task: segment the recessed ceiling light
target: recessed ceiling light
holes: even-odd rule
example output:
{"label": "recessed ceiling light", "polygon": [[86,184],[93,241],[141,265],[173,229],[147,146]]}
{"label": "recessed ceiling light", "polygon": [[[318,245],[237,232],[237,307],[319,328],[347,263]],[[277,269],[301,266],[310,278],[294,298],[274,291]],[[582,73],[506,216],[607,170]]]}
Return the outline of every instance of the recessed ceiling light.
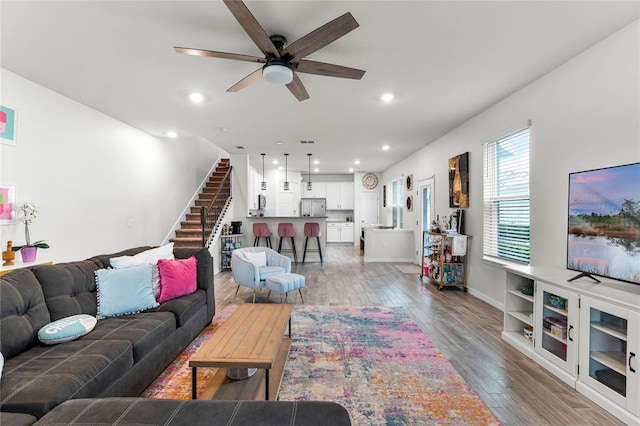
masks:
{"label": "recessed ceiling light", "polygon": [[319,172],[319,168],[314,168],[314,172]]}
{"label": "recessed ceiling light", "polygon": [[353,168],[349,168],[348,172],[349,171],[351,173],[355,172],[354,171],[354,169]]}
{"label": "recessed ceiling light", "polygon": [[389,102],[394,99],[394,94],[390,93],[385,93],[380,96],[380,100],[381,100],[384,102]]}
{"label": "recessed ceiling light", "polygon": [[318,165],[319,164],[319,160],[314,160],[313,163],[314,165]]}
{"label": "recessed ceiling light", "polygon": [[354,163],[355,165],[359,165],[360,164],[360,160],[355,160]]}
{"label": "recessed ceiling light", "polygon": [[278,166],[278,170],[280,170],[280,171],[284,169],[281,165],[279,168]]}
{"label": "recessed ceiling light", "polygon": [[189,94],[189,98],[192,102],[196,103],[200,103],[204,101],[205,97],[203,94],[194,92],[194,93]]}
{"label": "recessed ceiling light", "polygon": [[166,135],[168,136],[166,137],[172,138],[172,139],[177,137],[178,136],[176,132],[174,131],[168,131]]}
{"label": "recessed ceiling light", "polygon": [[387,151],[390,149],[389,145],[383,145],[382,148],[382,150]]}
{"label": "recessed ceiling light", "polygon": [[278,165],[278,160],[274,159],[272,162],[272,164],[276,165],[277,163]]}
{"label": "recessed ceiling light", "polygon": [[278,145],[282,145],[284,143],[281,141],[276,141],[275,143]]}

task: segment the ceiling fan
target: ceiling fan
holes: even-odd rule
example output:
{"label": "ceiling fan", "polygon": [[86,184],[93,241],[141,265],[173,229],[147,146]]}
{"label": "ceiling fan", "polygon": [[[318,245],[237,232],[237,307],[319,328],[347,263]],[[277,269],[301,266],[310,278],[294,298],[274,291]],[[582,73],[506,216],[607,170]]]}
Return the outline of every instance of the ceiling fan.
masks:
{"label": "ceiling fan", "polygon": [[275,83],[284,84],[299,101],[308,99],[309,95],[297,73],[304,73],[335,77],[355,79],[361,79],[365,71],[347,67],[303,59],[313,53],[357,28],[359,25],[350,13],[346,13],[311,32],[291,44],[287,44],[287,40],[284,36],[277,34],[269,36],[243,2],[239,0],[224,0],[225,4],[259,49],[264,53],[264,57],[221,52],[194,48],[174,47],[176,52],[186,54],[261,63],[265,65],[242,79],[227,90],[229,92],[236,92],[263,78],[268,81]]}

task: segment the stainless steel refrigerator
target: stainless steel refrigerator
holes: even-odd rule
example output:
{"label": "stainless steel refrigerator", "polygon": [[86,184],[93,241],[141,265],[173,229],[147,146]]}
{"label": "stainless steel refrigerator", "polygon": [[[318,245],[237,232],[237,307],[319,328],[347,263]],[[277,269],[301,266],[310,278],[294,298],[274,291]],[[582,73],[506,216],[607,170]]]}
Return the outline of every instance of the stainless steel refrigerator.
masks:
{"label": "stainless steel refrigerator", "polygon": [[326,198],[302,198],[301,201],[300,211],[300,215],[304,217],[326,217]]}

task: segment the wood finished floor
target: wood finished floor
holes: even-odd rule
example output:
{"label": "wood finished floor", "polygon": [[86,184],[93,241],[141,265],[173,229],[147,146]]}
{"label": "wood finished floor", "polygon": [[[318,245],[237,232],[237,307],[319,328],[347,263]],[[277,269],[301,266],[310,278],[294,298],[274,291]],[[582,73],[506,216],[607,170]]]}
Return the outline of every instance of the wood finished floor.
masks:
{"label": "wood finished floor", "polygon": [[[603,409],[553,376],[529,358],[501,340],[503,312],[461,290],[446,288],[440,291],[425,279],[421,283],[419,274],[402,273],[391,263],[364,263],[357,246],[330,245],[325,256],[324,266],[309,262],[292,267],[292,271],[306,276],[305,304],[333,306],[401,306],[408,310],[422,329],[502,423],[506,425],[619,425],[623,424]],[[223,272],[215,276],[216,303],[218,311],[230,303],[251,302],[252,290],[242,287],[235,298],[236,285],[230,272]],[[290,293],[289,302],[300,304],[298,293]],[[257,295],[257,302],[266,302],[266,289]]]}

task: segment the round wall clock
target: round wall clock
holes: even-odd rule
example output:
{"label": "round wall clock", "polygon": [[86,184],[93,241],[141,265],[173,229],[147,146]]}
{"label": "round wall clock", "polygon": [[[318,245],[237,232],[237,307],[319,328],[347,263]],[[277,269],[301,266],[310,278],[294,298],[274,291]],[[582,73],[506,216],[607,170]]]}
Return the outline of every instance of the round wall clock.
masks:
{"label": "round wall clock", "polygon": [[378,182],[378,179],[376,175],[371,173],[368,173],[363,176],[362,182],[363,186],[367,189],[373,189],[377,186]]}

